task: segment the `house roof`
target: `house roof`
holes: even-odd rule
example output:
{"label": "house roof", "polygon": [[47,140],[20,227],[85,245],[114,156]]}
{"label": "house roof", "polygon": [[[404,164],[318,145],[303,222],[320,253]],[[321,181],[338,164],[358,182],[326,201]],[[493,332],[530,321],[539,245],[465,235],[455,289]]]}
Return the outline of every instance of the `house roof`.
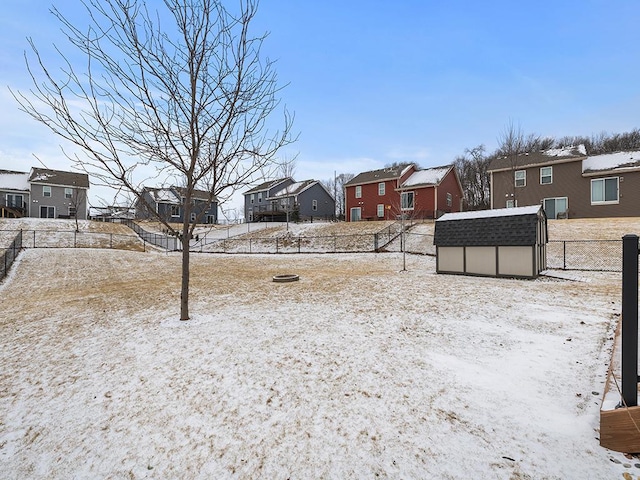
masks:
{"label": "house roof", "polygon": [[582,172],[584,175],[595,174],[600,174],[607,171],[629,171],[640,170],[640,151],[628,151],[626,152],[619,152],[594,156],[590,156],[582,161]]}
{"label": "house roof", "polygon": [[29,192],[29,181],[28,183],[29,174],[24,172],[20,172],[4,170],[0,170],[0,190],[9,190],[14,191]]}
{"label": "house roof", "polygon": [[439,185],[447,174],[453,167],[451,164],[446,166],[436,167],[416,171],[402,184],[401,188],[418,186]]}
{"label": "house roof", "polygon": [[294,196],[299,194],[314,184],[319,182],[311,179],[291,184],[284,188],[274,193],[270,198],[281,197]]}
{"label": "house roof", "polygon": [[533,206],[446,214],[435,221],[434,244],[438,246],[528,246],[535,245],[537,241],[537,226],[540,216],[545,214],[540,204]]}
{"label": "house roof", "polygon": [[281,183],[285,182],[286,180],[290,180],[294,181],[289,177],[274,180],[270,180],[263,183],[245,192],[243,195],[269,190],[274,187]]}
{"label": "house roof", "polygon": [[89,189],[89,178],[87,174],[81,173],[62,171],[39,168],[33,167],[28,180],[30,183],[52,185],[69,186]]}
{"label": "house roof", "polygon": [[[202,190],[197,190],[197,189],[193,191],[193,198],[195,199],[207,201],[209,200],[210,192]],[[172,187],[177,191],[180,196],[184,196],[186,188],[182,187]],[[218,202],[217,197],[213,196],[211,202]]]}
{"label": "house roof", "polygon": [[[144,187],[145,190],[149,192],[156,203],[181,204],[182,202],[182,197],[186,189],[183,187],[170,186],[172,187],[162,187],[158,188],[150,187]],[[193,198],[196,199],[209,201],[209,192],[201,190],[194,190]],[[212,203],[218,201],[214,196]]]}
{"label": "house roof", "polygon": [[348,186],[379,182],[399,178],[407,167],[406,165],[404,166],[397,166],[365,172],[359,174],[344,185]]}
{"label": "house roof", "polygon": [[567,162],[581,160],[586,157],[586,150],[585,145],[580,145],[557,149],[551,149],[539,152],[522,153],[517,155],[516,157],[508,156],[493,159],[489,165],[488,171],[494,171],[509,170],[515,168],[522,168],[531,166]]}

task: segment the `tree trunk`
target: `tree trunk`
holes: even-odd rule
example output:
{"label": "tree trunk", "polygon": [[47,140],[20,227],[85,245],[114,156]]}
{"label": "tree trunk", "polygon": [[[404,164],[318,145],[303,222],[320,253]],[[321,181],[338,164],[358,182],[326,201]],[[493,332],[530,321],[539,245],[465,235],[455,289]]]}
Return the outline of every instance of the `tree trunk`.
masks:
{"label": "tree trunk", "polygon": [[189,291],[190,269],[190,231],[189,227],[190,209],[190,199],[191,195],[187,193],[187,198],[183,209],[182,242],[182,263],[181,268],[182,274],[180,312],[180,320],[183,321],[189,320]]}

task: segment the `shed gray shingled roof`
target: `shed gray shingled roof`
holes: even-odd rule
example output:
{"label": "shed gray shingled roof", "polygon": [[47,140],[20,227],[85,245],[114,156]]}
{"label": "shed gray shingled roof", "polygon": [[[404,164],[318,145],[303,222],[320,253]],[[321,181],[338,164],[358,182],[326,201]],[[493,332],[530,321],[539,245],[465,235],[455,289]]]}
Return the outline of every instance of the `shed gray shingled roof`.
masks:
{"label": "shed gray shingled roof", "polygon": [[89,178],[87,174],[38,168],[33,167],[29,177],[29,182],[33,183],[49,185],[70,186],[74,186],[80,188],[89,188]]}
{"label": "shed gray shingled roof", "polygon": [[[510,209],[500,209],[492,211],[485,211],[483,215],[473,216],[464,211],[462,215],[448,214],[435,221],[434,245],[439,246],[528,246],[537,245],[537,227],[539,215],[545,215],[541,206]],[[511,210],[514,214],[508,214],[507,210]],[[492,212],[496,212],[495,216],[490,216]]]}

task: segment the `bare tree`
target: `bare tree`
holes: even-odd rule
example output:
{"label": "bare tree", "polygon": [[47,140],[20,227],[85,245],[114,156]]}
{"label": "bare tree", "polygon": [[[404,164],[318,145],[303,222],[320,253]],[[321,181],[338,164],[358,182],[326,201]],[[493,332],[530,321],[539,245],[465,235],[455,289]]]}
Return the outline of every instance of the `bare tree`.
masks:
{"label": "bare tree", "polygon": [[297,165],[297,156],[291,157],[287,156],[283,156],[281,160],[278,162],[277,173],[278,178],[293,178],[295,174]]}
{"label": "bare tree", "polygon": [[511,119],[498,138],[498,149],[496,154],[506,158],[513,174],[512,183],[512,194],[513,206],[517,206],[517,192],[515,174],[518,164],[518,156],[526,151],[526,145],[531,142],[531,138],[528,142],[519,124],[515,125]]}
{"label": "bare tree", "polygon": [[76,165],[85,169],[96,182],[130,191],[145,204],[140,187],[143,177],[170,182],[184,188],[183,221],[179,227],[162,220],[168,230],[182,238],[182,272],[180,320],[189,320],[189,243],[195,224],[190,222],[193,195],[196,188],[208,191],[210,203],[214,197],[223,198],[234,190],[249,183],[271,166],[279,149],[293,141],[291,134],[292,118],[285,109],[282,130],[272,130],[271,115],[279,106],[279,86],[272,61],[262,58],[261,47],[266,35],[252,36],[249,27],[257,11],[257,0],[242,0],[238,12],[226,10],[219,0],[164,0],[162,11],[151,12],[144,1],[118,0],[82,0],[91,21],[87,29],[77,26],[55,8],[51,11],[61,25],[75,55],[79,53],[87,60],[84,67],[75,66],[69,54],[60,53],[63,68],[57,72],[46,66],[34,43],[29,40],[34,55],[25,59],[34,84],[29,94],[13,93],[23,110],[80,149],[80,154],[68,155]]}
{"label": "bare tree", "polygon": [[466,149],[464,155],[457,157],[454,164],[463,188],[463,195],[465,206],[465,210],[479,210],[488,209],[490,205],[490,177],[488,172],[488,168],[491,158],[485,155],[485,148],[483,144],[470,149]]}

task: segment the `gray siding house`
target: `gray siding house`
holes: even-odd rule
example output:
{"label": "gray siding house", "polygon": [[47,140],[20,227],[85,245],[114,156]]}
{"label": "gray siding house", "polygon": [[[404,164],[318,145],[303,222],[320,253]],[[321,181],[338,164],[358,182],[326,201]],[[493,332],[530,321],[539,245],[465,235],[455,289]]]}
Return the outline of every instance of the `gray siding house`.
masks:
{"label": "gray siding house", "polygon": [[28,183],[29,174],[24,172],[0,170],[0,218],[18,218],[28,216],[29,212],[30,194],[29,181]]}
{"label": "gray siding house", "polygon": [[[145,201],[137,200],[135,211],[135,217],[139,219],[158,219],[158,217],[169,223],[182,223],[184,219],[184,188],[172,186],[165,188],[158,188],[144,187],[141,194]],[[215,197],[211,198],[209,192],[196,190],[192,196],[193,207],[191,212],[189,221],[192,222],[214,224],[218,222],[217,212],[218,202]]]}
{"label": "gray siding house", "polygon": [[276,192],[294,183],[293,178],[288,177],[279,179],[267,181],[251,189],[244,193],[244,215],[246,222],[271,221],[282,220],[283,214],[286,220],[286,211],[281,208],[276,202],[267,200],[275,195]]}
{"label": "gray siding house", "polygon": [[29,216],[39,218],[76,218],[84,220],[88,219],[88,199],[89,179],[87,174],[37,168],[32,168],[28,178],[30,193]]}
{"label": "gray siding house", "polygon": [[244,193],[245,201],[245,217],[248,222],[269,221],[306,221],[316,219],[335,219],[335,200],[332,196],[320,182],[315,180],[308,180],[297,182],[290,178],[284,178],[264,183]]}

